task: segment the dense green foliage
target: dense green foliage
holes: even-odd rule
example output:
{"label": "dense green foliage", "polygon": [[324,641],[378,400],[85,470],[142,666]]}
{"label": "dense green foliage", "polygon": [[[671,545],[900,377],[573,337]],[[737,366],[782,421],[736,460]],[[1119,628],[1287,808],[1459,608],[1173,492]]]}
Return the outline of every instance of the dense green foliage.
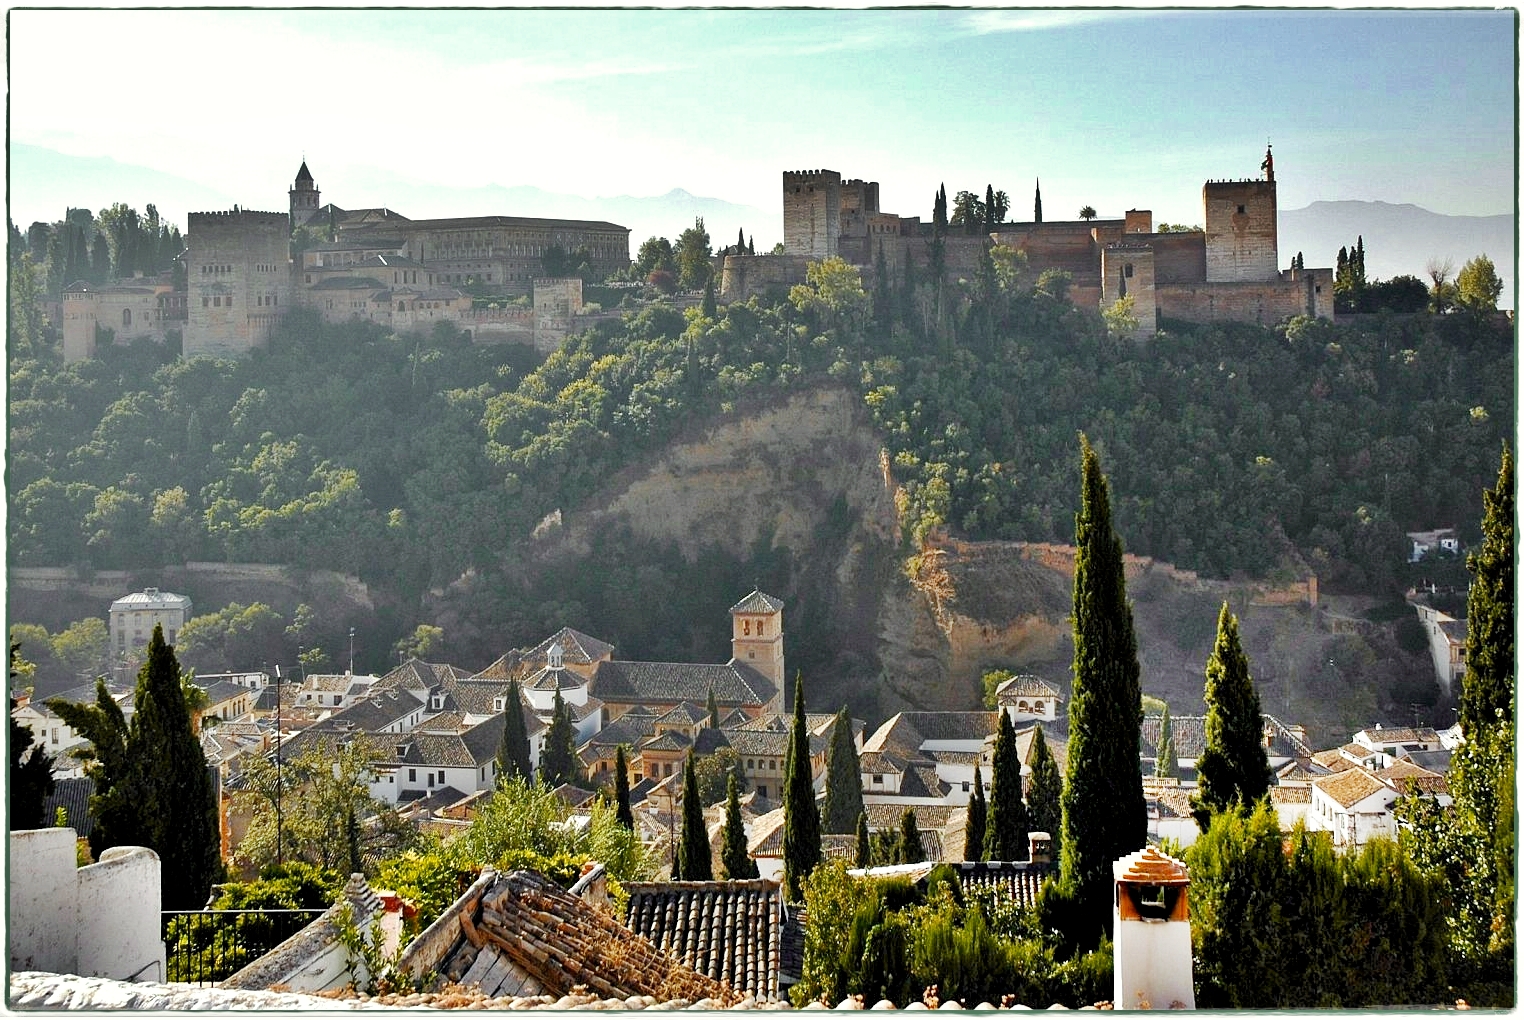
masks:
{"label": "dense green foliage", "polygon": [[897,863],[910,864],[926,861],[926,852],[920,834],[916,815],[913,809],[907,807],[902,813],[900,822]]}
{"label": "dense green foliage", "polygon": [[1259,697],[1250,674],[1248,659],[1239,641],[1238,622],[1224,601],[1219,616],[1216,641],[1205,670],[1205,698],[1207,709],[1205,724],[1205,746],[1197,762],[1198,790],[1193,802],[1201,828],[1208,828],[1210,814],[1236,807],[1247,808],[1268,795],[1271,775],[1263,741],[1263,721]]}
{"label": "dense green foliage", "polygon": [[1139,745],[1142,711],[1136,639],[1124,574],[1121,542],[1113,529],[1108,486],[1095,452],[1081,435],[1081,508],[1075,519],[1076,555],[1073,606],[1073,680],[1068,709],[1069,727],[1066,780],[1062,791],[1061,886],[1075,902],[1074,930],[1081,946],[1090,946],[1111,925],[1112,861],[1146,845],[1147,818],[1142,796]]}
{"label": "dense green foliage", "polygon": [[826,833],[850,833],[855,831],[857,819],[864,809],[862,794],[862,775],[853,735],[852,719],[844,706],[838,713],[831,731],[831,742],[827,755],[827,767],[824,802],[821,817],[822,831]]}
{"label": "dense green foliage", "polygon": [[796,677],[793,713],[786,752],[783,785],[783,809],[785,813],[783,852],[785,887],[789,902],[800,902],[803,880],[822,860],[821,823],[814,793],[808,728],[806,718],[803,680],[801,675]]}
{"label": "dense green foliage", "polygon": [[965,903],[956,878],[937,868],[920,888],[904,878],[852,878],[841,861],[831,861],[816,870],[804,884],[808,914],[802,979],[790,994],[796,1007],[815,1001],[834,1005],[849,996],[860,995],[868,1006],[886,998],[900,1008],[922,1000],[934,985],[939,1002],[959,1001],[963,1006],[1020,1004],[1042,1009],[1056,1003],[1071,1007],[1091,1005],[1111,997],[1111,948],[1104,941],[1096,951],[1060,962],[1051,945],[1033,931],[1028,913],[998,895],[971,894]]}
{"label": "dense green foliage", "polygon": [[1516,546],[1514,530],[1515,502],[1513,456],[1505,443],[1495,486],[1483,493],[1482,545],[1466,557],[1472,580],[1468,595],[1466,671],[1461,680],[1459,720],[1465,733],[1475,733],[1479,728],[1513,718],[1513,702],[1516,672],[1514,595]]}
{"label": "dense green foliage", "polygon": [[1319,1009],[1419,1005],[1446,1001],[1446,960],[1443,917],[1437,882],[1412,863],[1392,841],[1377,840],[1346,854],[1335,853],[1326,833],[1310,833],[1300,827],[1286,839],[1277,826],[1273,809],[1262,802],[1252,813],[1226,812],[1214,816],[1211,826],[1187,851],[1198,1006],[1205,1008]]}
{"label": "dense green foliage", "polygon": [[672,877],[679,881],[709,881],[713,879],[712,857],[694,765],[694,758],[690,749],[684,764],[681,815],[681,826]]}
{"label": "dense green foliage", "polygon": [[211,885],[222,877],[217,802],[211,773],[186,704],[178,661],[157,624],[148,645],[148,658],[138,675],[133,719],[127,724],[120,709],[98,682],[96,706],[50,702],[49,707],[93,744],[90,772],[97,786],[90,805],[96,820],[90,847],[97,858],[105,848],[122,845],[146,846],[157,853],[162,864],[161,901],[165,910],[197,909],[205,904]]}
{"label": "dense green foliage", "polygon": [[726,811],[722,839],[721,862],[725,879],[734,880],[759,878],[759,870],[755,861],[747,852],[747,841],[739,803],[739,783],[733,771],[727,782]]}
{"label": "dense green foliage", "polygon": [[1025,861],[1029,855],[1028,835],[1030,821],[1023,797],[1020,760],[1017,749],[1014,728],[1008,713],[1002,710],[999,714],[998,729],[991,767],[991,791],[989,797],[983,856],[991,861]]}

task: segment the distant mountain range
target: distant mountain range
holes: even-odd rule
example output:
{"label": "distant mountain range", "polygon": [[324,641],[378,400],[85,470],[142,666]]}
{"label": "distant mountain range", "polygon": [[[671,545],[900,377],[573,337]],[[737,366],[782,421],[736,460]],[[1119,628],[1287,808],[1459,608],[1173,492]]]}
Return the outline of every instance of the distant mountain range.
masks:
{"label": "distant mountain range", "polygon": [[1308,267],[1335,267],[1340,246],[1353,248],[1360,237],[1364,240],[1367,279],[1386,279],[1407,274],[1428,282],[1426,267],[1431,259],[1451,260],[1454,274],[1472,257],[1486,253],[1506,285],[1499,306],[1514,309],[1517,278],[1514,260],[1516,225],[1513,215],[1454,216],[1435,213],[1411,204],[1394,204],[1377,201],[1319,201],[1299,209],[1279,211],[1279,259],[1284,266],[1300,250]]}
{"label": "distant mountain range", "polygon": [[[648,236],[663,236],[672,240],[701,216],[716,248],[732,243],[740,229],[764,252],[783,236],[781,208],[766,209],[693,194],[680,188],[652,197],[623,196],[594,198],[558,193],[531,186],[443,187],[376,170],[357,174],[324,190],[323,199],[351,208],[382,204],[413,219],[497,214],[504,215],[606,220],[631,228],[631,256]],[[1506,284],[1500,307],[1514,308],[1517,281],[1513,255],[1517,228],[1513,215],[1451,216],[1432,212],[1415,205],[1368,201],[1320,201],[1299,209],[1279,211],[1280,261],[1284,267],[1299,250],[1310,267],[1334,267],[1338,249],[1364,237],[1368,278],[1385,279],[1406,274],[1427,280],[1425,269],[1431,259],[1450,259],[1457,273],[1466,260],[1485,252]],[[9,215],[21,230],[35,220],[57,221],[71,205],[100,210],[119,200],[140,209],[153,202],[164,218],[184,226],[187,211],[225,209],[237,202],[251,209],[284,209],[287,181],[273,182],[269,195],[234,195],[177,176],[105,158],[74,157],[36,146],[12,144],[9,150]]]}

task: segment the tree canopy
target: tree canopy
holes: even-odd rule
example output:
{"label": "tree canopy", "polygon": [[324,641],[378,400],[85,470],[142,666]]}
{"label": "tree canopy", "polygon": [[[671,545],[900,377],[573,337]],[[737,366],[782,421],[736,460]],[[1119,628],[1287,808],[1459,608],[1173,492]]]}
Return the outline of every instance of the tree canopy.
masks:
{"label": "tree canopy", "polygon": [[1231,808],[1247,809],[1268,795],[1271,774],[1263,741],[1264,723],[1259,700],[1239,638],[1237,619],[1224,601],[1220,611],[1215,645],[1206,665],[1205,701],[1208,709],[1205,724],[1205,746],[1197,762],[1198,790],[1195,799],[1198,820],[1205,830],[1211,814]]}

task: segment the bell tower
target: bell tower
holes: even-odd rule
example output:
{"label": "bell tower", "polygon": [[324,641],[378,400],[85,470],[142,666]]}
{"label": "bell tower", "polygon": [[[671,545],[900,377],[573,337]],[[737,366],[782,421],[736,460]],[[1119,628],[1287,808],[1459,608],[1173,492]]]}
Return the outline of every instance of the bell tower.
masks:
{"label": "bell tower", "polygon": [[784,658],[782,613],[783,602],[763,593],[758,588],[731,608],[733,661],[753,667],[773,681],[780,692],[784,689]]}
{"label": "bell tower", "polygon": [[304,159],[289,193],[290,205],[290,224],[293,231],[298,227],[306,224],[316,217],[320,208],[320,193]]}

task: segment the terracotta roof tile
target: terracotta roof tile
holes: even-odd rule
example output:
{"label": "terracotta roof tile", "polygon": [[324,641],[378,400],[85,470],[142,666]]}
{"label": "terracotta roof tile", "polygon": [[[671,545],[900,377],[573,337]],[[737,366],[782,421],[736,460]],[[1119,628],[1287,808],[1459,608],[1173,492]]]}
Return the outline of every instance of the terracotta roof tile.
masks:
{"label": "terracotta roof tile", "polygon": [[754,995],[759,999],[776,999],[778,995],[779,948],[782,922],[782,893],[778,882],[758,879],[744,881],[625,883],[629,898],[625,924],[661,949],[705,975],[728,983],[737,993]]}

